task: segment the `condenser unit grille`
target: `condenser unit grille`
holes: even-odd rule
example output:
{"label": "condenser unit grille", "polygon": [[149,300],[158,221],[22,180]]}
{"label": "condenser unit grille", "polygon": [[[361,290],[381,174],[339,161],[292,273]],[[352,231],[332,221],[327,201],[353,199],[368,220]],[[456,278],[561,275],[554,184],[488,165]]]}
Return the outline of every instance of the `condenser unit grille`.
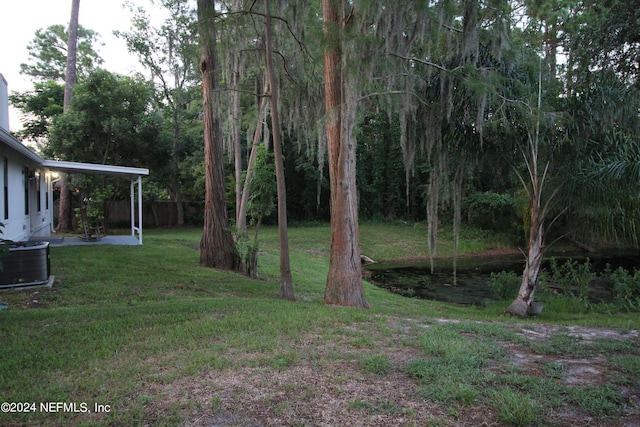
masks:
{"label": "condenser unit grille", "polygon": [[23,286],[28,286],[41,285],[47,282],[50,276],[50,254],[48,242],[21,242],[11,247],[8,255],[4,257],[0,260],[3,264],[3,268],[0,272],[0,288]]}

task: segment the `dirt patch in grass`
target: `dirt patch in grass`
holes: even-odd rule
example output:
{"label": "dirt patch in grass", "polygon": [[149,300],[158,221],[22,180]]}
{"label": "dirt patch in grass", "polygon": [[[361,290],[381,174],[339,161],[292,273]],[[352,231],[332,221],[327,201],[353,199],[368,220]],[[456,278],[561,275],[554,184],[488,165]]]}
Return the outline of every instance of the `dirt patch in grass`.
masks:
{"label": "dirt patch in grass", "polygon": [[54,304],[60,291],[58,288],[39,287],[41,288],[27,289],[9,289],[0,293],[0,298],[8,302],[10,308],[16,309],[48,308]]}
{"label": "dirt patch in grass", "polygon": [[[421,333],[439,321],[424,323],[416,320],[393,318],[387,322],[384,333],[371,333],[380,325],[358,324],[353,331],[346,330],[330,339],[310,334],[299,339],[293,350],[301,356],[289,365],[277,366],[252,366],[249,362],[237,361],[238,365],[221,370],[206,370],[196,377],[178,379],[170,384],[152,384],[146,393],[158,397],[145,405],[144,412],[159,414],[180,407],[182,425],[191,427],[256,426],[441,426],[481,426],[516,425],[500,421],[499,409],[487,397],[468,405],[455,402],[446,404],[422,397],[421,387],[438,388],[439,384],[420,384],[404,370],[406,363],[424,356],[418,343]],[[490,366],[490,370],[516,369],[521,375],[542,377],[561,385],[584,388],[612,384],[624,402],[621,412],[613,416],[601,417],[588,414],[575,405],[549,406],[535,420],[541,425],[571,426],[580,425],[618,427],[640,426],[640,384],[613,385],[611,376],[615,374],[605,356],[598,353],[582,354],[580,346],[587,346],[606,338],[611,346],[630,342],[637,346],[638,331],[623,332],[610,329],[571,327],[537,324],[516,325],[512,324],[503,327],[510,328],[525,340],[498,342],[507,355],[501,360],[501,366]],[[362,369],[362,356],[372,354],[388,361],[390,368],[379,374]],[[574,347],[565,349],[548,346],[554,344],[561,347],[557,337],[573,339]]]}

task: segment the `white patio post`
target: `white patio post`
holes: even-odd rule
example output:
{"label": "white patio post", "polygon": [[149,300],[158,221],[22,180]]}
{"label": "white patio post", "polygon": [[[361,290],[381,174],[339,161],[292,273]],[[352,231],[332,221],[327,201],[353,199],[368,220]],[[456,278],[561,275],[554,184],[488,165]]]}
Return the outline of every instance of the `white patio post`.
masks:
{"label": "white patio post", "polygon": [[130,183],[130,218],[131,236],[135,238],[135,209],[134,198],[135,194],[134,185],[135,180],[131,180]]}
{"label": "white patio post", "polygon": [[137,180],[138,192],[138,226],[139,240],[141,246],[142,244],[142,235],[143,223],[142,224],[143,219],[142,188],[142,177],[138,176]]}
{"label": "white patio post", "polygon": [[[136,237],[136,230],[138,234],[139,245],[142,245],[142,181],[141,176],[138,176],[137,179],[131,181],[130,188],[131,219],[131,232],[133,237]],[[137,204],[138,208],[137,223],[137,227],[136,224],[135,199],[136,187],[137,183]]]}

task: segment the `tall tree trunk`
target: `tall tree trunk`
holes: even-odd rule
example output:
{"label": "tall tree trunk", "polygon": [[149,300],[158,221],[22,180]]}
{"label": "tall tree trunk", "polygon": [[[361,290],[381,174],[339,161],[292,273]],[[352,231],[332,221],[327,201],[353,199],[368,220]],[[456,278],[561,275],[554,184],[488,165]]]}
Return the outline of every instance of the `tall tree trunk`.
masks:
{"label": "tall tree trunk", "polygon": [[[67,111],[70,107],[73,94],[73,88],[76,82],[77,74],[76,60],[77,52],[79,9],[80,0],[72,0],[72,5],[71,16],[69,24],[67,46],[67,54],[65,76],[65,84],[63,106],[63,111]],[[67,185],[68,176],[61,174],[60,185],[60,193],[58,223],[56,230],[60,232],[68,231],[72,229],[72,220],[71,195]]]}
{"label": "tall tree trunk", "polygon": [[178,110],[181,100],[178,100],[175,105],[173,118],[174,122],[172,151],[172,163],[171,161],[172,169],[172,184],[174,196],[174,200],[176,204],[177,220],[177,226],[185,226],[184,210],[179,173],[179,153],[178,144],[181,138],[180,127],[180,119]]}
{"label": "tall tree trunk", "polygon": [[[440,181],[442,173],[440,164],[432,162],[429,178],[428,192],[427,209],[428,237],[428,242],[429,254],[431,273],[433,274],[435,270],[434,260],[437,253],[438,231],[438,226],[439,222],[438,217],[438,213],[440,189]],[[438,155],[441,157],[438,161],[443,162],[442,155]]]}
{"label": "tall tree trunk", "polygon": [[330,263],[325,294],[325,303],[329,304],[365,308],[369,307],[365,297],[362,281],[359,242],[359,232],[355,161],[355,145],[351,133],[353,116],[347,111],[349,107],[355,110],[355,99],[345,97],[345,72],[341,46],[343,27],[346,23],[344,10],[346,6],[343,0],[322,0],[325,41],[324,64],[325,99],[327,118],[327,132],[331,201],[330,211],[331,223]]}
{"label": "tall tree trunk", "polygon": [[529,234],[528,253],[523,273],[521,284],[518,295],[516,298],[505,311],[505,313],[521,317],[526,317],[530,306],[534,299],[535,292],[544,253],[544,237],[543,223],[544,219],[541,210],[539,189],[534,187],[531,203],[531,220]]}
{"label": "tall tree trunk", "polygon": [[461,159],[460,158],[461,163],[457,166],[453,185],[452,194],[454,214],[453,217],[453,282],[454,286],[457,285],[457,263],[459,247],[459,239],[461,219],[462,209],[462,201],[465,169]]}
{"label": "tall tree trunk", "polygon": [[60,188],[60,196],[58,210],[58,223],[55,228],[57,232],[69,232],[73,230],[72,221],[71,194],[67,184],[69,178],[67,174],[61,173],[59,182]]}
{"label": "tall tree trunk", "polygon": [[67,111],[70,107],[73,94],[73,86],[75,85],[77,77],[77,68],[76,64],[79,16],[79,8],[80,0],[72,0],[72,5],[71,16],[68,30],[67,53],[65,76],[65,84],[63,106],[63,110]]}
{"label": "tall tree trunk", "polygon": [[[183,104],[183,94],[182,87],[180,83],[180,74],[174,69],[174,82],[175,94],[173,102],[173,112],[172,116],[173,124],[172,162],[172,182],[177,215],[177,226],[185,226],[184,210],[179,172],[179,144],[181,137],[181,128],[180,124],[181,116],[180,112]],[[170,57],[169,62],[174,63],[171,58],[172,50],[170,50]]]}
{"label": "tall tree trunk", "polygon": [[[247,208],[250,192],[250,182],[254,172],[253,169],[255,164],[257,153],[257,148],[262,137],[262,128],[267,106],[267,98],[263,97],[259,103],[258,118],[254,135],[246,173],[244,183],[241,190],[242,194],[239,210],[237,214],[237,232],[239,235],[246,236],[247,232],[247,225],[246,221],[247,217]],[[265,79],[263,93],[266,93],[268,89],[268,79]]]}
{"label": "tall tree trunk", "polygon": [[[238,228],[238,224],[240,221],[240,214],[242,199],[242,190],[243,186],[242,179],[242,154],[241,131],[240,78],[240,72],[236,70],[233,73],[233,84],[234,90],[232,104],[232,116],[233,124],[232,129],[233,135],[232,135],[234,151],[235,203],[235,211],[236,225]],[[246,232],[246,218],[245,221],[244,229]]]}
{"label": "tall tree trunk", "polygon": [[479,35],[478,14],[478,0],[464,0],[463,33],[463,41],[462,52],[463,62],[469,64],[476,64],[479,53]]}
{"label": "tall tree trunk", "polygon": [[542,191],[546,170],[541,179],[538,176],[538,158],[537,141],[535,146],[531,148],[532,160],[528,162],[529,174],[531,181],[531,190],[527,190],[531,207],[530,211],[529,240],[529,246],[519,291],[517,297],[505,311],[506,314],[522,317],[526,317],[534,297],[544,253],[544,222],[548,206],[542,207]]}
{"label": "tall tree trunk", "polygon": [[197,0],[198,23],[201,48],[200,69],[203,76],[203,109],[205,152],[205,203],[203,235],[200,244],[200,262],[201,266],[232,270],[239,270],[241,266],[240,258],[229,230],[226,205],[221,122],[218,109],[213,101],[213,97],[218,95],[219,85],[219,67],[217,55],[215,16],[215,5],[213,0]]}
{"label": "tall tree trunk", "polygon": [[290,264],[289,251],[287,217],[286,189],[281,137],[280,134],[280,122],[278,108],[278,87],[275,76],[272,50],[273,46],[272,37],[272,30],[270,8],[270,0],[265,0],[266,52],[266,68],[271,88],[270,105],[271,103],[271,117],[277,186],[279,240],[280,246],[280,287],[279,296],[284,299],[291,300],[295,300]]}

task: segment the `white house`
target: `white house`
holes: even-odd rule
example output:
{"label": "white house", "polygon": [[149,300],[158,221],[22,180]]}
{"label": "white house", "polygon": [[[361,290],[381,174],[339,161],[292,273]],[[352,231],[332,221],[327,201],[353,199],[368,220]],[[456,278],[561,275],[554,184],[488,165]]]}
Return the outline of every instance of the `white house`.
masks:
{"label": "white house", "polygon": [[149,169],[128,167],[47,160],[36,154],[11,135],[9,131],[8,98],[8,86],[4,77],[0,73],[0,184],[0,221],[4,226],[0,237],[14,241],[25,241],[33,238],[50,236],[53,228],[53,196],[52,187],[57,177],[57,172],[110,175],[131,179],[131,232],[142,245],[142,187],[141,178],[149,174]]}

